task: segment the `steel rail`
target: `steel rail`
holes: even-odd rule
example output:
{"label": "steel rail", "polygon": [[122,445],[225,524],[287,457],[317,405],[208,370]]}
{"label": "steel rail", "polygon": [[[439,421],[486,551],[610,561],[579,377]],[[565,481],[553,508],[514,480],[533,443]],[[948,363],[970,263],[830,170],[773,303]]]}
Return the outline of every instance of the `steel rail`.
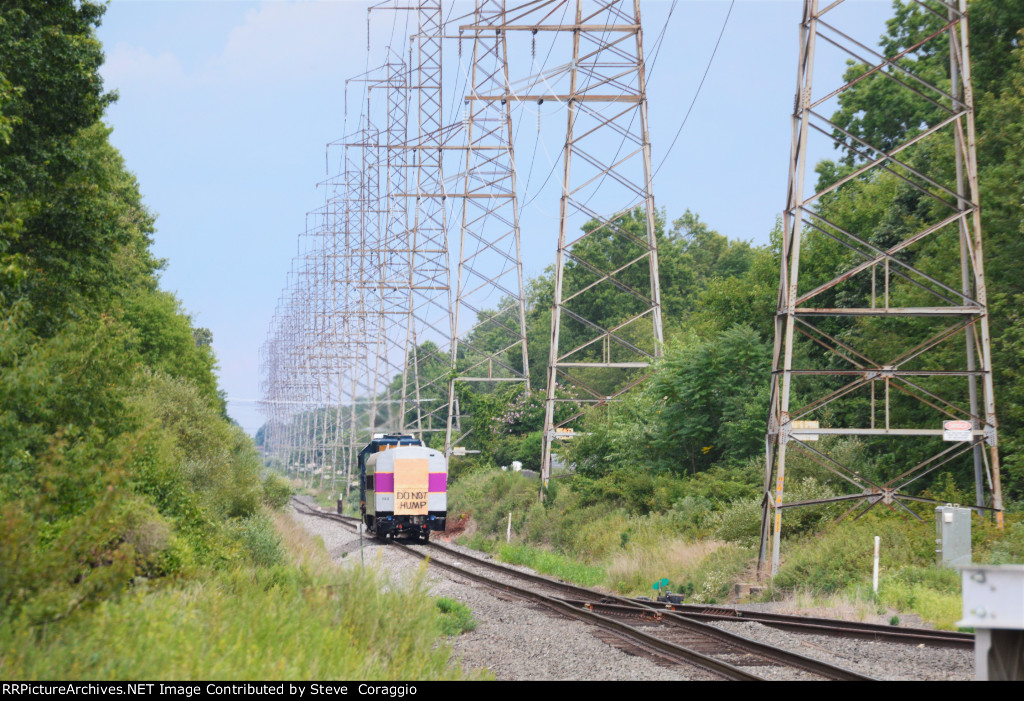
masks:
{"label": "steel rail", "polygon": [[[895,630],[890,627],[871,623],[703,606],[688,604],[663,604],[641,599],[632,599],[604,594],[588,588],[519,570],[459,552],[434,542],[425,542],[429,549],[471,564],[564,593],[565,597],[548,597],[530,589],[526,589],[468,572],[461,568],[431,559],[431,563],[461,574],[473,580],[533,599],[557,602],[553,607],[560,611],[568,607],[597,614],[602,611],[610,615],[636,616],[648,621],[671,625],[713,640],[722,645],[837,681],[878,681],[873,677],[794,652],[766,645],[712,625],[704,621],[750,621],[790,631],[844,638],[961,649],[974,649],[974,634],[941,630]],[[354,517],[310,510],[304,513],[332,520],[354,529],[359,520]],[[402,550],[423,559],[427,557],[406,545],[391,542]],[[304,508],[311,509],[304,501],[295,501]]]}
{"label": "steel rail", "polygon": [[[456,565],[436,559],[414,548],[392,541],[390,545],[429,563],[490,587],[517,595],[541,604],[559,613],[570,616],[612,632],[634,644],[653,651],[660,656],[698,667],[729,680],[746,681],[764,681],[760,677],[721,661],[656,637],[621,622],[575,606],[564,600],[493,579],[464,569]],[[332,520],[348,527],[356,527],[353,518],[316,510],[308,504],[293,498],[293,504],[300,505],[302,513]],[[533,583],[558,586],[562,583],[499,566],[502,571],[529,580]],[[494,564],[469,556],[462,556],[476,564],[487,565]],[[450,555],[456,551],[427,543],[436,550]],[[588,596],[603,596],[595,592],[570,585],[564,586],[586,592]]]}
{"label": "steel rail", "polygon": [[[599,609],[613,615],[636,615],[650,621],[671,625],[714,640],[722,645],[833,680],[854,681],[874,681],[871,677],[809,657],[773,647],[678,614],[670,610],[665,611],[615,595],[611,595],[539,575],[521,571],[487,560],[463,553],[439,544],[427,542],[422,545],[468,563],[569,595],[576,598],[548,597],[531,589],[533,594],[597,614]],[[462,569],[431,560],[440,566],[460,573],[485,584],[494,583],[490,578],[475,576]],[[360,522],[357,518],[322,512],[313,513],[349,525]],[[423,558],[422,553],[397,543],[392,543],[407,552]],[[520,588],[500,583],[501,587],[516,593]]]}
{"label": "steel rail", "polygon": [[827,618],[809,617],[791,614],[782,614],[689,604],[664,604],[642,599],[629,599],[634,603],[647,606],[655,610],[671,611],[690,619],[705,621],[748,621],[794,632],[910,644],[924,644],[931,647],[946,647],[964,649],[974,649],[974,634],[960,632],[922,629],[901,629],[883,625]]}
{"label": "steel rail", "polygon": [[[490,587],[534,601],[559,613],[567,615],[612,632],[634,644],[653,651],[660,656],[704,669],[729,680],[744,681],[764,681],[764,679],[725,662],[654,636],[622,622],[576,606],[562,599],[545,595],[534,590],[523,588],[507,582],[503,582],[467,570],[454,564],[438,560],[416,549],[393,541],[392,546],[441,568]],[[438,548],[447,554],[455,551],[444,548]],[[513,570],[507,570],[517,575],[524,574]]]}
{"label": "steel rail", "polygon": [[744,653],[763,658],[775,665],[793,667],[835,681],[877,681],[877,679],[824,661],[754,640],[698,621],[675,612],[636,604],[580,601],[566,601],[571,604],[615,616],[639,618],[647,622],[675,627],[711,640],[730,649],[726,654]]}
{"label": "steel rail", "polygon": [[[974,649],[974,634],[960,632],[922,629],[910,630],[876,624],[827,618],[742,610],[734,608],[686,604],[665,604],[645,599],[617,597],[531,573],[526,573],[486,560],[456,551],[436,543],[428,542],[427,546],[480,566],[517,577],[538,585],[562,590],[568,595],[567,602],[597,602],[613,600],[620,605],[645,607],[649,610],[672,613],[693,621],[749,621],[793,632],[909,644],[966,649]],[[311,515],[332,519],[347,526],[355,527],[360,519],[328,512],[310,511]],[[308,509],[310,505],[295,501]]]}

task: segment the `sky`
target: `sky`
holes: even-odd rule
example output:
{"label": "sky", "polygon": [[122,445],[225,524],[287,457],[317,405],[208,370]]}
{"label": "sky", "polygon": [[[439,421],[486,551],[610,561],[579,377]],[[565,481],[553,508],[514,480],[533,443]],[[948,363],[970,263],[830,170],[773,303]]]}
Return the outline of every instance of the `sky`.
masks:
{"label": "sky", "polygon": [[[390,13],[375,13],[368,40],[367,3],[356,0],[325,0],[244,2],[227,0],[112,0],[98,32],[107,56],[101,71],[106,87],[120,95],[105,117],[113,131],[111,138],[138,179],[145,203],[158,217],[153,251],[168,262],[161,285],[177,295],[197,325],[211,329],[230,415],[251,435],[264,423],[254,404],[260,395],[259,353],[305,223],[305,213],[322,204],[327,144],[342,139],[358,119],[359,88],[353,84],[346,102],[346,80],[365,71],[389,45],[405,45],[403,21]],[[654,183],[655,202],[673,220],[689,208],[723,235],[764,245],[785,203],[802,2],[795,0],[737,0],[730,10],[729,0],[642,0],[653,163],[659,167]],[[557,211],[557,183],[549,183],[523,210],[524,274],[535,276],[554,260],[556,241],[550,234],[552,213]],[[875,46],[891,10],[888,0],[849,0],[834,21],[869,45]],[[521,181],[539,182],[558,158],[557,147],[534,149],[528,140],[538,116],[525,107],[517,116],[516,128],[531,146],[517,161]],[[821,49],[815,82],[837,88],[845,59]],[[523,49],[510,55],[513,77],[530,72]],[[558,124],[557,105],[541,115],[546,135]],[[458,3],[457,12],[471,11],[472,4]],[[823,149],[811,159],[831,155]]]}

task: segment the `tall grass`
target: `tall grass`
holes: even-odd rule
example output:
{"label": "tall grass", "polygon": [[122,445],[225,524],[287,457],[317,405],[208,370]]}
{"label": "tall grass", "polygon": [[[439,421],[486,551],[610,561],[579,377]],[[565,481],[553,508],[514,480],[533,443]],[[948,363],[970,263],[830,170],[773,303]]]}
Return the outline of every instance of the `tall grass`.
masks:
{"label": "tall grass", "polygon": [[[572,489],[561,490],[542,505],[536,502],[536,484],[518,475],[499,473],[477,473],[461,479],[452,491],[453,508],[472,513],[477,531],[459,541],[465,545],[493,553],[500,559],[586,586],[601,586],[622,594],[651,594],[652,583],[667,577],[674,591],[688,591],[701,602],[725,600],[733,583],[749,565],[750,553],[748,549],[718,540],[693,540],[693,529],[702,529],[710,500],[689,498],[681,501],[678,508],[664,513],[630,514],[623,508],[611,508],[603,504],[584,504]],[[513,543],[504,544],[509,511],[512,515]]]}
{"label": "tall grass", "polygon": [[[739,490],[731,500],[717,486],[724,478],[710,473],[687,482],[686,495],[661,512],[631,513],[616,500],[595,500],[593,484],[568,481],[542,505],[536,502],[536,483],[514,474],[478,472],[458,481],[451,490],[453,508],[472,514],[476,532],[462,543],[579,583],[594,583],[623,594],[652,594],[652,584],[666,577],[672,590],[686,594],[692,602],[727,602],[735,582],[752,581],[761,514],[760,499]],[[798,608],[806,604],[824,615],[861,619],[893,609],[918,615],[943,629],[953,627],[960,614],[959,573],[935,567],[934,526],[926,515],[923,523],[875,511],[860,519],[828,526],[839,507],[796,510],[788,516],[780,570],[764,596]],[[1024,562],[1024,514],[1007,513],[1005,530],[999,531],[988,520],[973,519],[974,562],[994,564]],[[827,498],[835,493],[829,484],[808,477],[792,480],[789,499]],[[881,584],[877,595],[870,589],[874,535],[881,536]],[[508,512],[512,512],[513,545],[504,545]]]}
{"label": "tall grass", "polygon": [[581,563],[557,552],[524,544],[504,544],[499,546],[497,552],[499,559],[510,564],[523,565],[542,573],[552,575],[566,581],[584,586],[592,587],[605,583],[606,573],[603,567]]}
{"label": "tall grass", "polygon": [[91,615],[38,634],[27,628],[0,627],[0,647],[5,679],[278,679],[300,680],[333,679],[459,679],[463,673],[448,662],[449,648],[431,644],[440,634],[439,614],[418,583],[382,594],[382,578],[373,571],[354,567],[331,578],[307,576],[296,570],[245,568],[207,580],[152,593],[140,591],[116,601],[103,602]]}
{"label": "tall grass", "polygon": [[685,542],[676,540],[662,544],[633,547],[612,556],[608,572],[608,580],[613,583],[615,590],[622,594],[646,592],[650,592],[653,583],[667,577],[671,584],[681,589],[706,558],[725,545],[720,541]]}
{"label": "tall grass", "polygon": [[39,629],[8,621],[0,624],[0,672],[4,678],[35,680],[60,679],[220,679],[243,680],[272,679],[306,680],[321,679],[422,680],[461,679],[467,676],[450,658],[449,646],[437,643],[442,632],[442,617],[434,600],[425,593],[421,573],[409,586],[396,586],[373,568],[336,568],[320,542],[307,536],[287,515],[274,515],[275,533],[261,531],[270,521],[247,523],[261,562],[156,590],[140,585],[121,597],[100,603],[90,614],[73,617],[62,624]]}

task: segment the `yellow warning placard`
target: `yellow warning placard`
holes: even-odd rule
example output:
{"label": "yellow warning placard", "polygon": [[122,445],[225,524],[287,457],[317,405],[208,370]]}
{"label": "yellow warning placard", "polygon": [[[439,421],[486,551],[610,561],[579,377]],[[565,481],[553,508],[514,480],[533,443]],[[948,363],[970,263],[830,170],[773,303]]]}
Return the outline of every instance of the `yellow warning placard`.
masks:
{"label": "yellow warning placard", "polygon": [[819,435],[812,433],[801,433],[801,429],[819,429],[820,427],[818,421],[806,420],[795,420],[791,422],[791,427],[794,433],[799,434],[799,440],[804,441],[819,441]]}
{"label": "yellow warning placard", "polygon": [[394,470],[395,500],[394,515],[424,515],[428,513],[427,501],[429,486],[428,459],[424,458],[395,459]]}

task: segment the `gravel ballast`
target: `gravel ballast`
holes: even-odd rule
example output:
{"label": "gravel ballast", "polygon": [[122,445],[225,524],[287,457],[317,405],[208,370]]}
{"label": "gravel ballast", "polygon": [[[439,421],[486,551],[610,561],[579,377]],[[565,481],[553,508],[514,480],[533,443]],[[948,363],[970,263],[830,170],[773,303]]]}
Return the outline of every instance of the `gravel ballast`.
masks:
{"label": "gravel ballast", "polygon": [[[455,598],[469,607],[478,623],[476,630],[449,639],[455,655],[466,669],[488,669],[500,680],[697,680],[715,678],[699,668],[667,667],[618,648],[610,634],[532,603],[524,601],[438,568],[429,568],[424,577],[431,596]],[[970,680],[974,678],[973,651],[909,645],[793,633],[749,622],[718,622],[713,625],[745,637],[812,657],[879,679],[894,680]],[[343,567],[360,562],[360,536],[331,521],[295,512],[294,517],[310,534],[321,537],[331,558]],[[396,587],[406,584],[421,571],[422,560],[366,537],[362,538],[362,558],[365,563],[379,568]],[[766,678],[791,679],[810,677],[795,670],[761,667],[749,670]],[[486,560],[488,555],[447,542],[444,545]],[[528,567],[513,567],[529,573]]]}
{"label": "gravel ballast", "polygon": [[882,680],[974,680],[974,656],[972,651],[827,636],[799,634],[777,629],[754,622],[729,622],[719,621],[711,624],[747,638],[814,658]]}
{"label": "gravel ballast", "polygon": [[[456,599],[469,606],[478,624],[476,630],[451,638],[453,653],[466,669],[488,668],[499,680],[653,680],[679,681],[712,679],[710,675],[699,669],[665,668],[648,659],[631,655],[596,637],[597,630],[578,621],[560,616],[539,606],[503,595],[455,574],[430,568],[425,577],[431,595]],[[311,534],[321,537],[332,559],[344,566],[360,562],[359,536],[331,521],[295,512],[294,517]],[[418,571],[423,561],[364,537],[362,557],[366,564],[379,567],[395,585],[406,584]],[[478,557],[486,557],[482,553],[466,550]]]}

